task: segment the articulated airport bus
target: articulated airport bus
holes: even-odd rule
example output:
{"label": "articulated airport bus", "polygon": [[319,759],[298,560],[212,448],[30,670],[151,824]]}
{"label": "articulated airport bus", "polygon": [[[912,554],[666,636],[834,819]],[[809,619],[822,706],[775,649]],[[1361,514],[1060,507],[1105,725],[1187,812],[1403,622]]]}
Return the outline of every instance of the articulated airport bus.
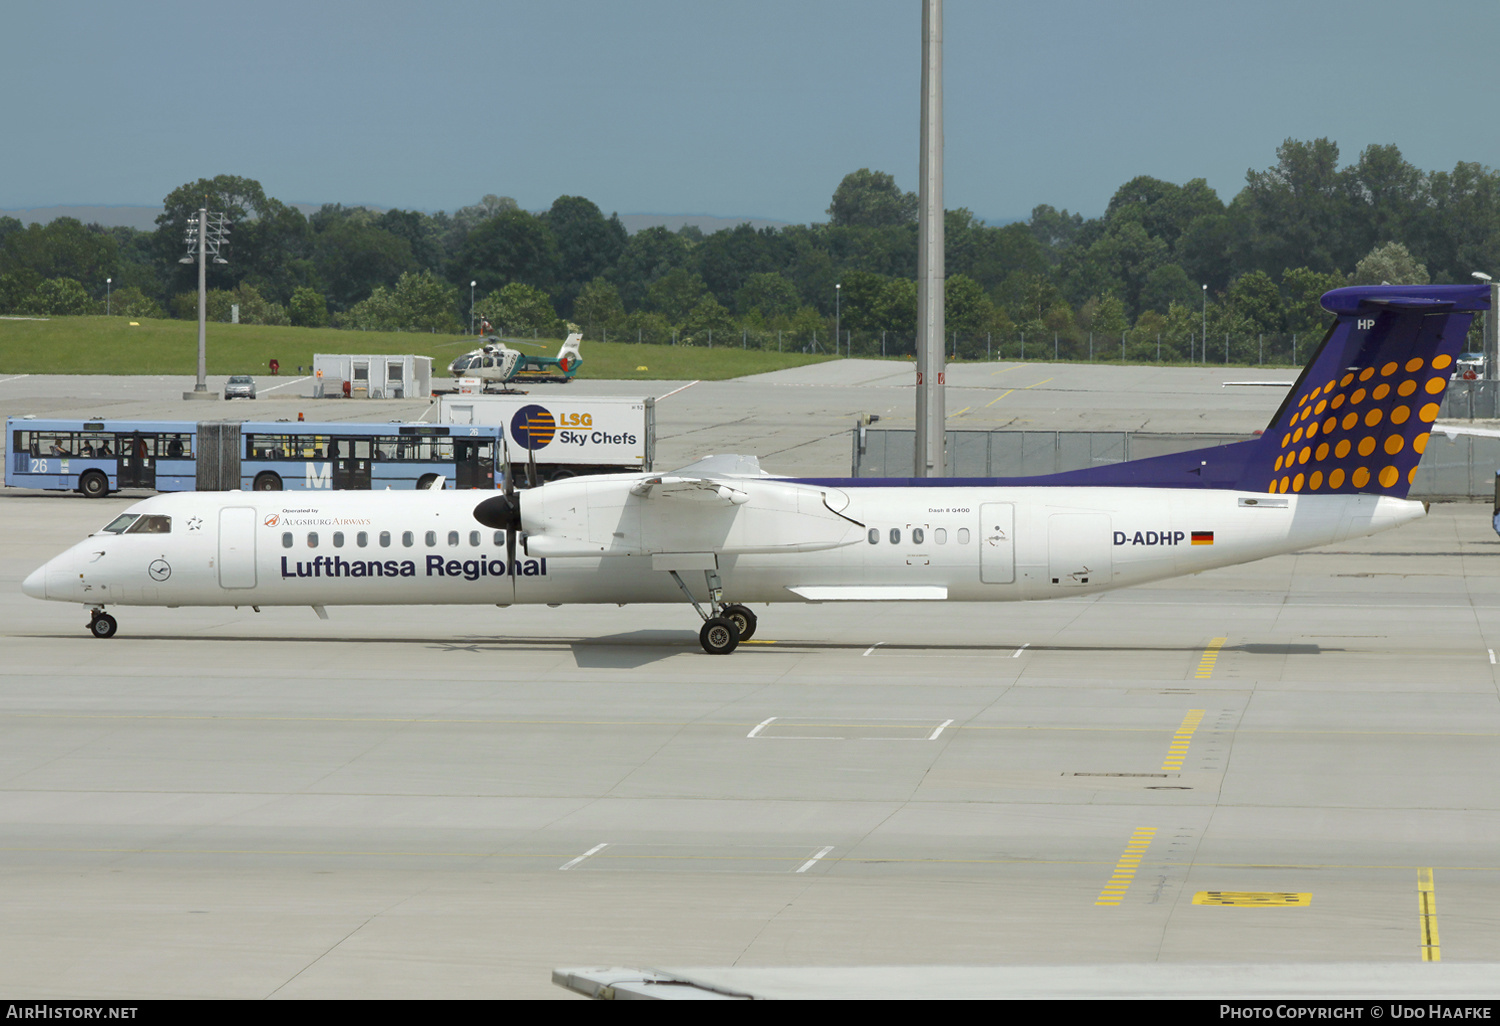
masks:
{"label": "articulated airport bus", "polygon": [[88,420],[8,417],[4,484],[13,487],[74,491],[96,498],[127,487],[163,491],[220,490],[321,490],[447,487],[496,489],[501,426],[497,425],[459,425],[274,422],[204,422]]}

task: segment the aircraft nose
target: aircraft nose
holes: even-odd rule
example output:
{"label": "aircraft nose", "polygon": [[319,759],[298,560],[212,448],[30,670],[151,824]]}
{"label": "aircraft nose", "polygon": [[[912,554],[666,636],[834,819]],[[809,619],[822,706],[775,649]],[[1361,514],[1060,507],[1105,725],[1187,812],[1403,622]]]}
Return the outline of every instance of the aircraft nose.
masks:
{"label": "aircraft nose", "polygon": [[33,598],[46,599],[46,577],[47,567],[44,565],[31,573],[23,582],[22,589],[25,594]]}

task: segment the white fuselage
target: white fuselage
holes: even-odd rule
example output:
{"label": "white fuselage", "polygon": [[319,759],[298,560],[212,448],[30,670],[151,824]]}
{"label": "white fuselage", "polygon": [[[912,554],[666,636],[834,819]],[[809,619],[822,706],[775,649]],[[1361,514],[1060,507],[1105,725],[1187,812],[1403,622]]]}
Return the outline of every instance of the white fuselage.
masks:
{"label": "white fuselage", "polygon": [[698,598],[705,598],[703,558],[716,565],[727,602],[949,599],[962,601],[1033,600],[1100,591],[1198,572],[1385,530],[1424,515],[1423,503],[1368,495],[1272,496],[1256,492],[1095,487],[833,487],[760,479],[749,490],[773,497],[702,513],[679,499],[618,497],[644,474],[551,484],[519,496],[529,540],[507,568],[505,535],[476,522],[473,510],[488,493],[477,492],[191,493],[151,497],[128,512],[171,517],[169,533],[96,533],[28,576],[24,591],[34,597],[89,605],[314,605],[682,602],[683,594],[666,570],[676,568]]}

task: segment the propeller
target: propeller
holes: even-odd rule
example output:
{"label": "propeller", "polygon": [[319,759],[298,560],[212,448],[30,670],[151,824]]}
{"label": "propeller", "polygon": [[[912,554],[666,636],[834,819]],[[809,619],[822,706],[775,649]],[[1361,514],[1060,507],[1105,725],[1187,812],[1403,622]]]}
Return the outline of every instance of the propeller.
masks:
{"label": "propeller", "polygon": [[[521,529],[521,512],[507,440],[502,433],[502,450],[504,462],[502,494],[484,500],[475,507],[473,515],[478,522],[493,529],[506,531],[506,559],[507,575],[511,577],[513,595],[516,557],[517,536]],[[534,458],[532,465],[534,474]]]}

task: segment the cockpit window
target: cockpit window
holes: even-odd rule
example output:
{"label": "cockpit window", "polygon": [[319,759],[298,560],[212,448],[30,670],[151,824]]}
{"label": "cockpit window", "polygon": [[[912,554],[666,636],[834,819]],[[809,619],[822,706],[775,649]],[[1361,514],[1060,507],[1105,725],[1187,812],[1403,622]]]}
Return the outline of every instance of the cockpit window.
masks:
{"label": "cockpit window", "polygon": [[105,533],[113,533],[118,534],[124,532],[134,521],[138,519],[139,515],[131,513],[125,513],[117,517],[101,530]]}
{"label": "cockpit window", "polygon": [[145,515],[139,517],[134,524],[130,525],[126,533],[138,534],[147,533],[151,534],[170,533],[171,527],[171,517],[166,515]]}

